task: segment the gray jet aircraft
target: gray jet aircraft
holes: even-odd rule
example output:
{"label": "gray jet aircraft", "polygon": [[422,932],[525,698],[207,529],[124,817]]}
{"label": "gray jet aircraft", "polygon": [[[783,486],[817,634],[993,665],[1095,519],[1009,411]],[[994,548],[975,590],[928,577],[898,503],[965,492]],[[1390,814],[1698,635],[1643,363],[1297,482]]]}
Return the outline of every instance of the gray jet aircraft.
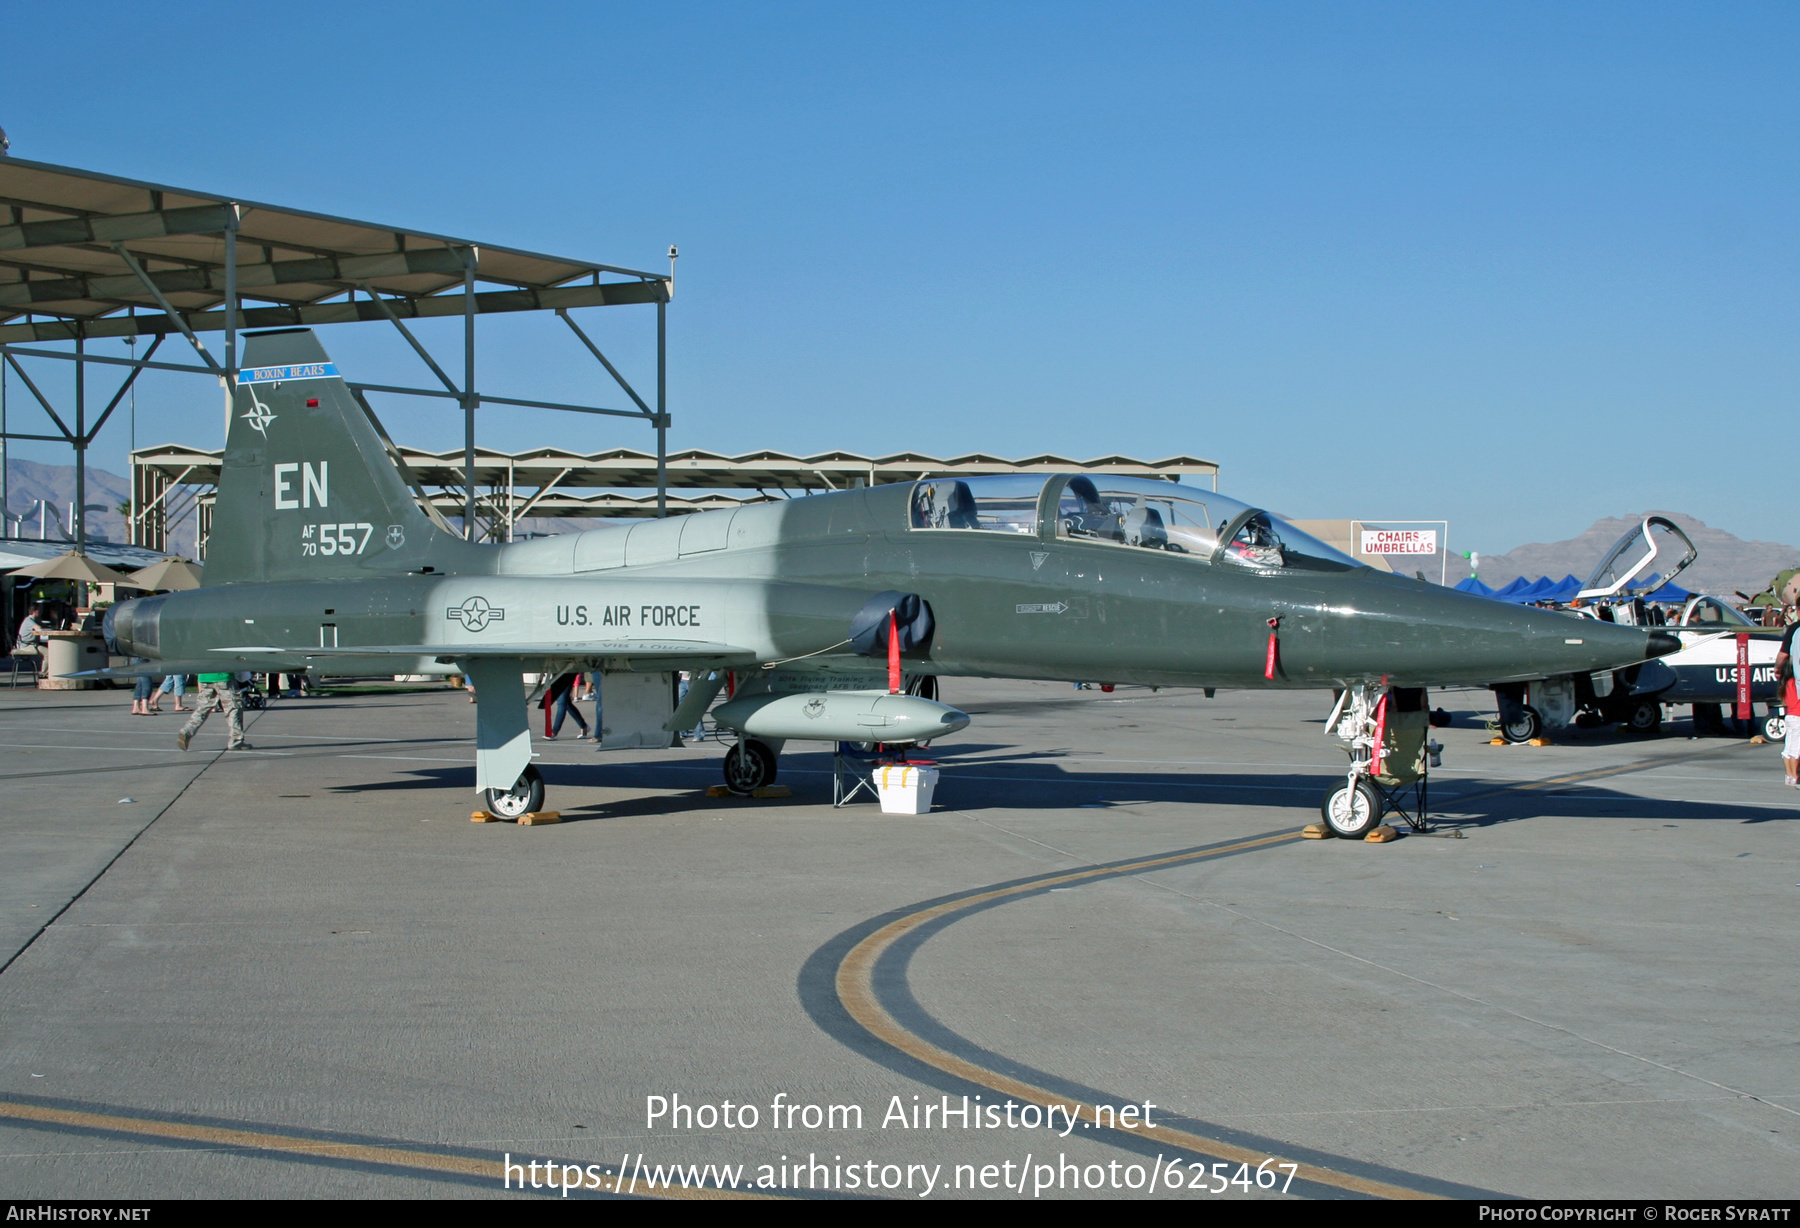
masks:
{"label": "gray jet aircraft", "polygon": [[[787,739],[914,746],[962,729],[970,718],[933,698],[936,677],[958,675],[1199,687],[1336,689],[1343,692],[1331,726],[1351,744],[1352,765],[1323,808],[1339,835],[1360,835],[1381,816],[1362,799],[1379,764],[1385,696],[1418,713],[1425,686],[1522,681],[1619,667],[1680,648],[1674,635],[1510,606],[1369,569],[1263,511],[1216,493],[1163,481],[1088,475],[933,478],[492,546],[465,541],[422,503],[422,493],[309,329],[248,334],[200,589],[119,603],[105,619],[113,650],[151,663],[111,674],[252,670],[465,674],[477,689],[475,784],[493,814],[512,818],[544,806],[544,783],[532,760],[522,675],[588,668],[603,674],[604,748],[664,746],[699,719],[726,686],[733,690],[712,718],[738,736],[725,758],[726,784],[743,793],[769,783]],[[671,678],[680,669],[694,680],[679,706]]]}

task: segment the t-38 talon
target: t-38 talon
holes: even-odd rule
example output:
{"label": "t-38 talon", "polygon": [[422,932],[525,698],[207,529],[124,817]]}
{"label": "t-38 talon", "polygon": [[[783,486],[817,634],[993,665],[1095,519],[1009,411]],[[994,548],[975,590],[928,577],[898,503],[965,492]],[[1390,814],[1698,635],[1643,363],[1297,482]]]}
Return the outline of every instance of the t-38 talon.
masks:
{"label": "t-38 talon", "polygon": [[[105,627],[118,652],[150,660],[135,672],[329,669],[334,672],[467,674],[478,695],[475,787],[507,815],[543,807],[520,678],[590,668],[604,675],[602,748],[666,746],[730,686],[713,719],[737,735],[725,761],[728,786],[747,793],[772,780],[783,744],[792,738],[915,746],[965,728],[967,715],[932,698],[935,677],[962,675],[1205,687],[1344,689],[1359,738],[1385,693],[1443,684],[1481,685],[1612,668],[1677,649],[1673,635],[1517,608],[1368,569],[1265,512],[1216,493],[1163,481],[1085,475],[942,478],[632,523],[510,544],[471,544],[427,509],[310,329],[249,334],[220,481],[202,589],[124,602],[109,611]],[[671,677],[690,670],[694,682],[678,707]],[[1351,805],[1341,834],[1355,834],[1359,811]]]}

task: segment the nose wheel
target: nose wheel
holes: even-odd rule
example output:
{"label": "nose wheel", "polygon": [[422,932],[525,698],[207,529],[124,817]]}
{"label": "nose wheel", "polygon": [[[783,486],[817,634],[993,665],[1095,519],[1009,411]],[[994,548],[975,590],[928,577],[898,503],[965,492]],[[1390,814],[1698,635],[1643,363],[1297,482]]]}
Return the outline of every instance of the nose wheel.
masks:
{"label": "nose wheel", "polygon": [[1377,825],[1382,815],[1383,807],[1382,800],[1373,785],[1359,777],[1353,785],[1348,779],[1338,782],[1326,795],[1321,804],[1322,817],[1333,834],[1342,838],[1360,839]]}
{"label": "nose wheel", "polygon": [[545,786],[542,776],[535,766],[528,765],[514,786],[508,790],[487,789],[485,795],[488,811],[499,819],[515,820],[528,813],[536,813],[542,811],[545,795]]}

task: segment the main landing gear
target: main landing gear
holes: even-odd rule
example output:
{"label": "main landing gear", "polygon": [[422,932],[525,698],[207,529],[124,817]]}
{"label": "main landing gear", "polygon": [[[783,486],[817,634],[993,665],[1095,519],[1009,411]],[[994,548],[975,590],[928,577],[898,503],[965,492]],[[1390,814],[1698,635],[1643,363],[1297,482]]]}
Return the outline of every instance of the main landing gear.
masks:
{"label": "main landing gear", "polygon": [[765,743],[752,739],[742,739],[727,751],[723,764],[724,777],[727,789],[735,795],[748,796],[773,782],[777,773],[778,754]]}
{"label": "main landing gear", "polygon": [[1534,707],[1520,703],[1511,706],[1501,713],[1499,726],[1501,735],[1506,742],[1514,744],[1524,744],[1542,736],[1544,725],[1541,715]]}
{"label": "main landing gear", "polygon": [[542,811],[545,795],[545,785],[540,772],[535,766],[528,765],[511,790],[486,789],[485,794],[488,812],[501,819],[516,820],[526,814]]}

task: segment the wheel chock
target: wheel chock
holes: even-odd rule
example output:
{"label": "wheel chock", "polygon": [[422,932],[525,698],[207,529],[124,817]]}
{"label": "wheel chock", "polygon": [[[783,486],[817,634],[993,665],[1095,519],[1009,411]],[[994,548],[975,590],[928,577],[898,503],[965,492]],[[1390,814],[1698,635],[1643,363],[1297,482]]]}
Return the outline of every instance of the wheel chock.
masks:
{"label": "wheel chock", "polygon": [[710,798],[721,798],[733,796],[732,792],[727,786],[721,785],[713,785],[706,789],[705,795]]}
{"label": "wheel chock", "polygon": [[487,823],[500,821],[497,817],[484,810],[479,810],[471,813],[471,821],[478,823]]}
{"label": "wheel chock", "polygon": [[1309,824],[1302,829],[1301,836],[1305,839],[1324,839],[1329,837],[1330,832],[1325,824]]}
{"label": "wheel chock", "polygon": [[786,785],[772,785],[759,788],[753,791],[753,796],[761,799],[784,798],[792,796],[791,788]]}
{"label": "wheel chock", "polygon": [[1389,825],[1384,824],[1377,827],[1364,836],[1364,842],[1373,843],[1384,843],[1398,839],[1398,833],[1396,829]]}
{"label": "wheel chock", "polygon": [[518,825],[525,826],[549,825],[558,824],[562,821],[559,812],[552,811],[548,812],[529,812],[521,816],[517,821]]}
{"label": "wheel chock", "polygon": [[1552,745],[1551,739],[1541,737],[1530,739],[1527,744],[1534,747],[1546,747]]}
{"label": "wheel chock", "polygon": [[1505,738],[1501,737],[1495,737],[1490,740],[1488,744],[1492,746],[1503,746],[1507,744]]}
{"label": "wheel chock", "polygon": [[1758,734],[1751,737],[1749,741],[1751,745],[1762,745],[1766,744],[1766,739],[1762,734]]}

